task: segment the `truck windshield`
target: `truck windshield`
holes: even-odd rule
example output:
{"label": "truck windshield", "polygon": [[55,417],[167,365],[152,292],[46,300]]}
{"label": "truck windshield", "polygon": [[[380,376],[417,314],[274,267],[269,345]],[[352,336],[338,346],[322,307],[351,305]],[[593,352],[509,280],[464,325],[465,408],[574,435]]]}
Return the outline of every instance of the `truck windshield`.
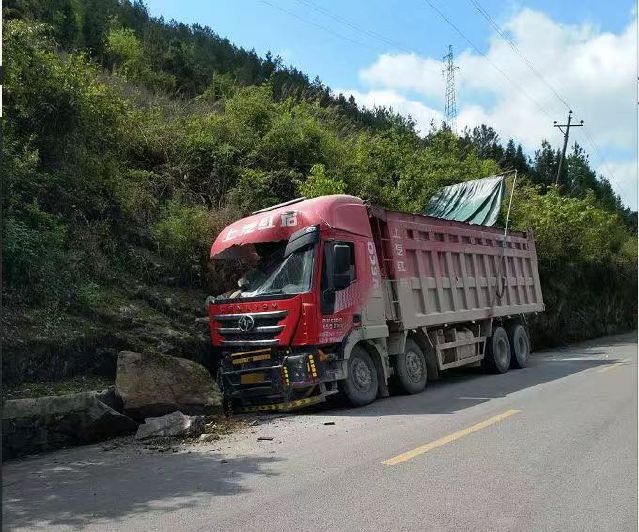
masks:
{"label": "truck windshield", "polygon": [[284,253],[287,242],[273,243],[263,250],[255,267],[243,275],[238,282],[240,289],[226,296],[230,298],[247,298],[283,294],[296,294],[309,291],[312,277],[314,250],[316,246],[310,245],[295,251],[285,258]]}

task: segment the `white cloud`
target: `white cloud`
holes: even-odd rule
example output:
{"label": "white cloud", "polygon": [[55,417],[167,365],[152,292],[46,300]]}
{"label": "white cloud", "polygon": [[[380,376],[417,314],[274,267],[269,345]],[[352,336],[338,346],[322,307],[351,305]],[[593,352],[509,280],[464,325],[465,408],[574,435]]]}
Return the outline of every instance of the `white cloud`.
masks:
{"label": "white cloud", "polygon": [[442,65],[440,60],[422,57],[414,54],[382,54],[374,64],[360,71],[359,76],[364,83],[371,86],[380,86],[400,90],[404,89],[416,91],[428,96],[440,97],[444,90],[445,84],[442,75]]}
{"label": "white cloud", "polygon": [[422,134],[426,134],[433,119],[437,125],[441,123],[443,116],[441,112],[431,108],[421,102],[415,100],[411,100],[392,90],[374,90],[366,92],[361,92],[356,90],[344,89],[338,89],[334,90],[335,94],[343,93],[347,99],[351,94],[359,104],[371,109],[377,106],[382,106],[393,109],[396,112],[406,116],[410,116],[415,120],[418,131]]}
{"label": "white cloud", "polygon": [[[571,25],[558,23],[541,12],[523,9],[512,16],[502,27],[545,80],[573,107],[575,119],[584,121],[591,137],[608,160],[607,170],[577,128],[571,132],[571,140],[578,140],[591,155],[593,163],[601,173],[607,175],[624,201],[633,208],[637,207],[637,129],[636,96],[637,50],[636,44],[637,24],[635,16],[621,33],[602,32],[591,24]],[[467,49],[458,55],[456,62],[460,68],[457,73],[458,127],[473,126],[483,123],[494,126],[504,140],[512,136],[532,152],[545,137],[559,147],[562,134],[551,125],[553,120],[564,122],[568,111],[548,87],[512,49],[506,41],[495,35],[491,38],[485,58]],[[370,106],[372,101],[378,104],[391,105],[399,112],[411,114],[422,131],[426,131],[431,118],[440,119],[441,113],[430,106],[443,106],[444,86],[440,58],[422,57],[416,54],[382,54],[375,63],[359,71],[359,78],[368,91],[342,90],[353,94],[359,103]],[[493,68],[492,62],[515,82],[516,88]]]}

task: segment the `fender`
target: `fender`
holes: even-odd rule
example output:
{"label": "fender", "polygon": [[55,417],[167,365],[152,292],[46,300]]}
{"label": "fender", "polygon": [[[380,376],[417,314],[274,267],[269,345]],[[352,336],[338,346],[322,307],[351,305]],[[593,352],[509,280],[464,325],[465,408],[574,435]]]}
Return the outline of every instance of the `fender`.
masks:
{"label": "fender", "polygon": [[408,331],[404,330],[395,333],[391,333],[388,338],[388,351],[389,355],[398,355],[404,352],[405,348],[406,340],[408,335]]}
{"label": "fender", "polygon": [[343,341],[342,347],[343,357],[341,368],[341,378],[344,379],[348,376],[348,360],[355,345],[363,343],[368,351],[379,355],[373,359],[376,366],[379,378],[380,394],[383,398],[389,395],[387,383],[388,379],[393,373],[390,367],[386,340],[388,336],[388,329],[387,325],[376,325],[359,327],[350,331]]}

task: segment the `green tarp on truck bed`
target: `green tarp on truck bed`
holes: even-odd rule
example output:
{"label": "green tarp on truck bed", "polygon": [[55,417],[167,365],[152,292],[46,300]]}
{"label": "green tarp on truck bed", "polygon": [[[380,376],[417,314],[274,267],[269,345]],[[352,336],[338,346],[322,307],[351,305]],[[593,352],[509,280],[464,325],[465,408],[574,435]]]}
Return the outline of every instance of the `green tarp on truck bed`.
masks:
{"label": "green tarp on truck bed", "polygon": [[424,213],[429,216],[487,226],[492,226],[496,223],[504,193],[504,176],[495,176],[482,179],[472,180],[445,187],[438,191],[431,199]]}

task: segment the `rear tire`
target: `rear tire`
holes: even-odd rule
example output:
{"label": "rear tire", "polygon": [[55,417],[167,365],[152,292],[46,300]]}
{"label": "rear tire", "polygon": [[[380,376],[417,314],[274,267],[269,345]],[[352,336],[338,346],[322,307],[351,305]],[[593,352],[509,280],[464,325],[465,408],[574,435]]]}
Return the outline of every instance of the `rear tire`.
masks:
{"label": "rear tire", "polygon": [[378,380],[376,368],[369,354],[363,347],[356,345],[351,352],[348,362],[348,375],[346,379],[340,383],[340,388],[348,400],[355,406],[362,406],[371,403],[376,399],[378,390]]}
{"label": "rear tire", "polygon": [[506,373],[510,367],[511,359],[510,343],[506,331],[503,327],[499,326],[494,329],[491,337],[487,339],[487,344],[486,353],[482,363],[483,367],[491,373]]}
{"label": "rear tire", "polygon": [[530,352],[530,342],[528,334],[524,326],[520,323],[517,323],[509,328],[509,338],[511,350],[511,360],[510,364],[512,368],[520,369],[526,367],[528,363]]}
{"label": "rear tire", "polygon": [[428,373],[426,361],[424,354],[416,342],[410,338],[406,340],[404,352],[396,356],[396,366],[399,388],[404,392],[408,394],[415,394],[423,391],[426,385]]}

